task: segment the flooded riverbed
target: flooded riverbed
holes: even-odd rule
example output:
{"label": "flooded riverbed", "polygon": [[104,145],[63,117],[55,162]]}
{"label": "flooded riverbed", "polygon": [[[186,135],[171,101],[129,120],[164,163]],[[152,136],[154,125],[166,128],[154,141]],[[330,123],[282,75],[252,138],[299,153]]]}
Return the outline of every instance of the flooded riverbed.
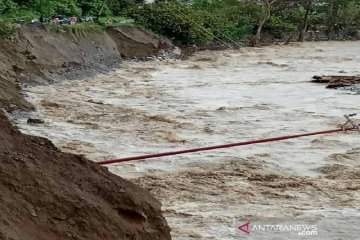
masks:
{"label": "flooded riverbed", "polygon": [[[291,134],[331,129],[344,122],[342,115],[359,111],[360,96],[346,91],[329,90],[322,86],[308,82],[313,75],[339,75],[340,71],[350,75],[360,75],[360,42],[307,43],[300,45],[253,48],[220,52],[200,52],[186,61],[148,62],[144,63],[128,62],[115,71],[84,80],[63,81],[51,85],[25,88],[26,98],[37,107],[37,112],[16,114],[14,120],[23,132],[49,138],[60,148],[65,151],[84,155],[94,161],[173,150]],[[298,222],[317,225],[318,235],[314,239],[355,239],[360,233],[354,226],[360,224],[360,135],[356,133],[342,133],[222,150],[112,165],[108,168],[114,173],[132,180],[152,192],[163,204],[164,213],[172,229],[173,239],[243,239],[243,232],[236,230],[236,226],[248,221],[279,224],[283,223],[294,224]],[[248,239],[289,239],[290,233],[256,232]],[[26,121],[29,116],[46,120],[44,125],[27,125]]]}

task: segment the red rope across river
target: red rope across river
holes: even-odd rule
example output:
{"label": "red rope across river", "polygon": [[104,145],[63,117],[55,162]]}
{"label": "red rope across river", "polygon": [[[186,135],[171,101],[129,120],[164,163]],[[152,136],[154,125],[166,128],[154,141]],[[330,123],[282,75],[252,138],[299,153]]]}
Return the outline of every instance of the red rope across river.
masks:
{"label": "red rope across river", "polygon": [[360,130],[358,126],[352,126],[354,127],[343,128],[307,133],[292,135],[276,137],[256,140],[246,141],[235,143],[220,145],[204,147],[175,151],[166,152],[137,156],[123,158],[103,161],[98,162],[98,164],[103,165],[126,162],[163,157],[190,153],[208,151],[218,149],[230,148],[235,147],[249,145],[264,143],[269,142],[281,141],[289,139],[300,138],[310,136],[328,134],[340,132]]}

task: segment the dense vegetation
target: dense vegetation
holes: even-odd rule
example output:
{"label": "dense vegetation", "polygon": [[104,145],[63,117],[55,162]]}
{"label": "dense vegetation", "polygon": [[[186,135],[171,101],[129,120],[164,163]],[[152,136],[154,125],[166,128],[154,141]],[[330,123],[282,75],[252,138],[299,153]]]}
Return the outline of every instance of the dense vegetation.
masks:
{"label": "dense vegetation", "polygon": [[254,44],[257,44],[264,29],[273,33],[300,33],[298,40],[302,41],[305,30],[325,30],[331,33],[342,31],[356,32],[360,25],[360,0],[250,0],[246,1],[232,0],[157,0],[153,3],[146,4],[143,0],[0,0],[0,28],[0,35],[5,35],[16,30],[16,26],[9,24],[19,19],[27,21],[41,16],[50,17],[57,14],[71,16],[94,16],[100,25],[104,25],[103,18],[110,19],[132,19],[138,24],[170,38],[180,44],[209,44],[213,43],[234,44],[245,37],[253,36]]}
{"label": "dense vegetation", "polygon": [[143,0],[72,0],[0,0],[0,16],[8,18],[14,18],[29,19],[40,16],[40,15],[49,17],[56,14],[61,15],[92,16],[103,15],[101,16],[119,15],[123,15],[129,7],[133,6],[136,4],[142,4]]}

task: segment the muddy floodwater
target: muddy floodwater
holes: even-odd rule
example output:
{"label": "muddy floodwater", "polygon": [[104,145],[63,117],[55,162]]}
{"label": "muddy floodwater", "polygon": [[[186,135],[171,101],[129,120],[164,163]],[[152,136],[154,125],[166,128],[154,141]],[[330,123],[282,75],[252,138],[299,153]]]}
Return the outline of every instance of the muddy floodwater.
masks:
{"label": "muddy floodwater", "polygon": [[[360,42],[323,42],[212,52],[200,52],[186,61],[174,60],[158,62],[125,62],[115,71],[84,80],[61,81],[50,85],[26,88],[24,92],[28,100],[36,106],[37,112],[13,114],[13,119],[23,132],[48,138],[64,151],[84,155],[94,161],[218,144],[337,128],[344,121],[343,114],[360,113],[360,95],[345,91],[325,89],[325,86],[308,82],[313,75],[360,75]],[[110,171],[134,182],[149,190],[162,202],[164,215],[172,229],[172,239],[359,239],[360,231],[360,134],[353,132],[310,137],[270,143],[134,162],[110,165]],[[257,225],[310,225],[316,227],[316,231],[265,231],[253,229]],[[28,117],[41,118],[46,122],[41,125],[30,125],[26,123]],[[236,228],[250,221],[249,235]]]}

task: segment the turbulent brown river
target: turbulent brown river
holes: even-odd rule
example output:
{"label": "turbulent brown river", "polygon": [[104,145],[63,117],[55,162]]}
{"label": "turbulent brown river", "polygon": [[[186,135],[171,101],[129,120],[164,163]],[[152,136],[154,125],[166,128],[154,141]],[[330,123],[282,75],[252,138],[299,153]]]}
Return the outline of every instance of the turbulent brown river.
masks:
{"label": "turbulent brown river", "polygon": [[[61,81],[50,85],[25,88],[24,93],[37,108],[36,112],[14,114],[13,119],[23,132],[48,138],[64,151],[84,155],[94,161],[234,142],[337,128],[344,121],[343,114],[360,113],[360,95],[345,91],[327,89],[323,86],[308,82],[313,75],[360,75],[360,42],[324,42],[213,52],[200,52],[186,61],[174,60],[158,62],[125,62],[115,71],[84,80]],[[319,136],[227,149],[127,163],[109,165],[110,171],[134,182],[149,190],[162,202],[164,215],[172,229],[173,240],[193,239],[359,239],[360,231],[360,134],[355,132]],[[44,125],[30,125],[26,123],[29,116],[45,120]],[[258,229],[259,225],[281,225],[281,229]],[[249,235],[237,227],[249,221]],[[302,230],[307,226],[312,226],[312,230]],[[296,225],[299,229],[289,228]]]}

